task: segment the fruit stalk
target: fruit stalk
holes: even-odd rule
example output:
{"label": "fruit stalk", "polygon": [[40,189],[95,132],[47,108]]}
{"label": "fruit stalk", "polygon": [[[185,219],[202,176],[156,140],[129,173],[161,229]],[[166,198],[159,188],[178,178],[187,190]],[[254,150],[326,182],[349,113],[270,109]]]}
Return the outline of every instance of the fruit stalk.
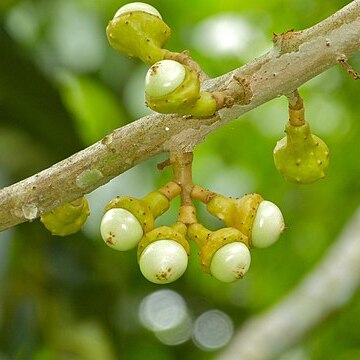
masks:
{"label": "fruit stalk", "polygon": [[289,121],[292,126],[301,126],[305,124],[305,120],[304,111],[303,101],[297,89],[295,91],[287,95],[286,94],[288,101]]}
{"label": "fruit stalk", "polygon": [[191,197],[196,200],[198,200],[205,204],[206,204],[212,199],[218,195],[216,193],[201,187],[202,186],[194,185],[191,192]]}
{"label": "fruit stalk", "polygon": [[191,192],[193,188],[192,174],[192,170],[193,152],[184,152],[182,153],[170,153],[170,159],[173,169],[175,181],[181,188],[181,206],[193,206],[191,195]]}
{"label": "fruit stalk", "polygon": [[172,181],[163,186],[159,190],[152,192],[147,195],[142,199],[149,207],[154,219],[158,217],[168,210],[170,205],[170,201],[174,198],[179,195],[181,191],[181,188],[176,182]]}

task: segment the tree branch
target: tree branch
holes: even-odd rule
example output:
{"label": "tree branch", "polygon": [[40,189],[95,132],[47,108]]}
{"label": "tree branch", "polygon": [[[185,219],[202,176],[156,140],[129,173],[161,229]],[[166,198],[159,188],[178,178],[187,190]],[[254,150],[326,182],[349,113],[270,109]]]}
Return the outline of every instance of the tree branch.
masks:
{"label": "tree branch", "polygon": [[247,65],[214,79],[204,82],[203,91],[216,91],[225,89],[234,77],[243,83],[252,95],[251,104],[222,109],[215,116],[205,119],[185,119],[172,115],[164,115],[156,114],[144,117],[124,127],[117,129],[100,141],[78,153],[31,177],[1,190],[0,195],[0,231],[25,221],[32,220],[65,202],[72,201],[104,184],[113,178],[140,162],[162,152],[169,151],[190,151],[211,132],[264,103],[279,96],[290,93],[312,78],[338,63],[339,56],[348,58],[360,50],[360,0],[356,0],[325,20],[310,28],[299,32],[291,31],[274,37],[274,46],[272,50]]}
{"label": "tree branch", "polygon": [[238,359],[249,360],[264,360],[276,358],[285,350],[298,341],[310,330],[322,321],[332,312],[344,305],[359,286],[360,280],[360,207],[346,226],[339,238],[329,250],[323,259],[311,273],[292,291],[279,303],[274,306],[265,313],[247,322],[238,332],[223,353],[219,355],[218,360],[234,360]]}

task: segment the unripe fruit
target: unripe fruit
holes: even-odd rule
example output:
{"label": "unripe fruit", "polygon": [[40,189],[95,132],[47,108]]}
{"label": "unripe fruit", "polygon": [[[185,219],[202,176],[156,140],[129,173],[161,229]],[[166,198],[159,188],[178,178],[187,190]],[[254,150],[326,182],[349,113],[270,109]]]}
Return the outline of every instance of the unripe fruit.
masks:
{"label": "unripe fruit", "polygon": [[[187,236],[198,244],[200,248],[200,259],[202,267],[205,272],[212,273],[211,267],[214,257],[218,251],[228,245],[240,243],[243,243],[245,247],[248,242],[248,238],[237,229],[232,227],[224,228],[215,231],[211,231],[207,229],[202,225],[198,223],[191,224],[188,229]],[[218,256],[218,260],[216,260],[215,265],[219,263],[221,256]],[[219,267],[215,266],[216,275]]]}
{"label": "unripe fruit", "polygon": [[[170,200],[165,194],[159,191],[155,191],[150,193],[142,199],[138,199],[130,196],[115,197],[105,206],[105,213],[100,228],[103,239],[109,246],[117,250],[128,250],[134,247],[138,244],[144,233],[153,230],[155,218],[161,215],[169,208]],[[170,194],[177,193],[177,188],[173,186],[168,190]]]}
{"label": "unripe fruit", "polygon": [[251,245],[257,248],[262,248],[267,247],[271,245],[277,241],[284,229],[284,220],[282,214],[280,210],[276,205],[271,202],[264,200],[260,204],[257,210],[255,218],[253,223],[251,237]]}
{"label": "unripe fruit", "polygon": [[150,231],[154,226],[154,217],[148,204],[144,201],[133,197],[127,196],[119,196],[114,198],[107,204],[105,208],[105,213],[111,209],[118,208],[124,209],[131,213],[137,219],[141,226],[144,232]]}
{"label": "unripe fruit", "polygon": [[199,117],[205,117],[213,115],[217,109],[217,104],[215,99],[210,92],[204,92],[200,93],[200,83],[198,75],[195,71],[173,60],[163,60],[154,64],[149,70],[146,75],[145,82],[145,96],[147,105],[156,112],[168,114],[169,113],[176,113],[182,115],[191,115]]}
{"label": "unripe fruit", "polygon": [[246,245],[240,242],[234,242],[225,245],[218,250],[213,256],[210,267],[210,271],[213,276],[219,280],[225,282],[232,282],[236,280],[241,279],[248,270],[250,266],[251,261],[251,257],[250,252]]}
{"label": "unripe fruit", "polygon": [[180,223],[176,223],[172,227],[162,226],[154,229],[144,235],[138,246],[138,260],[141,271],[148,280],[157,283],[168,283],[177,280],[183,273],[187,266],[187,257],[190,252],[190,247],[188,242],[185,237],[186,230],[186,226]]}
{"label": "unripe fruit", "polygon": [[166,284],[175,281],[183,275],[187,267],[188,261],[188,256],[184,248],[176,241],[169,239],[164,239],[153,242],[146,247],[140,256],[139,263],[140,269],[145,278],[153,283],[162,284]]}
{"label": "unripe fruit", "polygon": [[311,134],[308,122],[301,126],[292,126],[289,122],[286,126],[286,137],[278,141],[273,153],[274,162],[277,169],[288,181],[303,184],[307,184],[312,183],[320,179],[325,177],[325,171],[329,163],[329,150],[326,144],[318,137]]}
{"label": "unripe fruit", "polygon": [[242,232],[247,238],[246,244],[250,247],[266,247],[277,241],[280,235],[283,231],[285,227],[283,217],[278,207],[274,204],[268,201],[264,201],[260,195],[256,194],[250,194],[238,199],[226,198],[220,195],[216,196],[208,202],[207,207],[208,211],[213,215],[224,222],[227,226],[236,228]]}
{"label": "unripe fruit", "polygon": [[78,232],[82,226],[85,222],[90,213],[88,203],[85,197],[81,198],[69,203],[66,203],[54,209],[49,213],[42,215],[40,219],[44,226],[53,234],[51,235],[66,236]]}
{"label": "unripe fruit", "polygon": [[107,245],[116,250],[123,251],[129,250],[137,246],[143,235],[143,229],[140,223],[134,215],[127,210],[120,208],[112,208],[106,212],[102,219],[100,227],[101,236]]}
{"label": "unripe fruit", "polygon": [[144,3],[136,2],[127,4],[120,8],[116,13],[114,17],[108,24],[106,31],[109,42],[113,48],[131,57],[137,57],[150,66],[164,57],[164,51],[162,48],[171,34],[171,30],[162,19],[158,11],[150,5]]}
{"label": "unripe fruit", "polygon": [[151,67],[150,71],[147,72],[145,79],[145,85],[147,97],[156,98],[164,96],[169,94],[178,88],[184,81],[186,75],[186,71],[185,66],[173,60],[162,60]]}

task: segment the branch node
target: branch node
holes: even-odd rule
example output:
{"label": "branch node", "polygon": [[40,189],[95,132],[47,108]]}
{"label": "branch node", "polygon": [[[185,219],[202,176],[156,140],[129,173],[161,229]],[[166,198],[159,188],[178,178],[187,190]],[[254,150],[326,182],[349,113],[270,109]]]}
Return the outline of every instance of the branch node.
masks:
{"label": "branch node", "polygon": [[225,107],[227,108],[231,107],[236,104],[245,105],[249,104],[251,102],[253,95],[251,87],[250,82],[247,78],[234,75],[224,89],[219,91],[213,92],[212,94],[215,99],[217,103],[217,110]]}
{"label": "branch node", "polygon": [[171,165],[171,162],[169,158],[167,159],[162,162],[157,164],[157,168],[158,170],[162,170]]}
{"label": "branch node", "polygon": [[178,221],[188,226],[192,224],[197,223],[196,210],[194,206],[192,205],[182,205],[179,209]]}
{"label": "branch node", "polygon": [[291,29],[287,31],[280,34],[273,33],[273,37],[272,40],[274,47],[279,48],[280,50],[279,55],[289,52],[297,51],[300,44],[299,39],[299,35],[303,32],[299,31],[296,31],[295,29]]}

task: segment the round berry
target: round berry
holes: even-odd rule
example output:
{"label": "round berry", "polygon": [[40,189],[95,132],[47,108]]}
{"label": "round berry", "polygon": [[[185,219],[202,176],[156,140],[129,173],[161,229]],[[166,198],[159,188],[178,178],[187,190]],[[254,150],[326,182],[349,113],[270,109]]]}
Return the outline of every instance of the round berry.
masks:
{"label": "round berry", "polygon": [[168,239],[158,240],[149,244],[141,254],[139,262],[140,269],[145,278],[153,283],[162,284],[171,283],[181,277],[187,268],[188,260],[188,256],[184,248],[176,241]]}
{"label": "round berry", "polygon": [[150,5],[145,3],[139,2],[133,2],[125,5],[119,8],[117,12],[115,14],[114,18],[126,13],[140,11],[145,12],[158,17],[161,19],[163,18],[161,16],[157,9]]}
{"label": "round berry", "polygon": [[114,208],[107,211],[102,218],[100,229],[101,235],[106,244],[115,250],[124,251],[129,250],[135,247],[141,239],[143,235],[143,230],[140,223],[132,213],[122,208]]}
{"label": "round berry", "polygon": [[260,248],[268,247],[278,240],[279,237],[283,231],[285,226],[284,221],[282,214],[280,210],[276,205],[271,202],[263,200],[260,204],[257,210],[252,228],[251,241],[252,246]]}
{"label": "round berry", "polygon": [[241,279],[248,270],[250,266],[251,260],[250,252],[246,245],[240,242],[235,242],[224,245],[220,248],[214,255],[211,262],[210,269],[211,274],[216,278],[221,281],[226,282],[232,282],[238,279]]}
{"label": "round berry", "polygon": [[181,85],[185,79],[186,73],[185,67],[181,64],[175,61],[171,60],[163,60],[154,64],[148,71],[146,75],[145,82],[145,91],[147,96],[152,97],[161,97],[171,93]]}

